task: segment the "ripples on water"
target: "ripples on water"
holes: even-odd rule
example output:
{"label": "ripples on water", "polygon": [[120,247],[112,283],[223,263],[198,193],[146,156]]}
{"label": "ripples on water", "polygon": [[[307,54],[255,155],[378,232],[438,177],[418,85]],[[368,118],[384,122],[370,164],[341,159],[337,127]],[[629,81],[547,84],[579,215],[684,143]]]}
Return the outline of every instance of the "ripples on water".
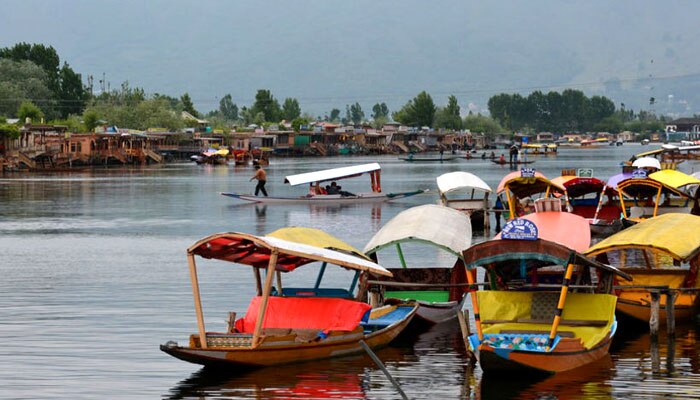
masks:
{"label": "ripples on water", "polygon": [[[23,399],[48,398],[84,399],[107,398],[396,398],[398,393],[368,357],[353,357],[225,375],[174,359],[157,350],[159,344],[169,340],[185,341],[196,326],[184,250],[196,240],[211,233],[230,230],[263,234],[284,226],[299,225],[322,228],[360,248],[380,226],[406,207],[437,201],[435,193],[381,206],[310,207],[305,205],[280,207],[239,204],[217,194],[222,191],[250,192],[252,169],[174,164],[154,167],[40,175],[7,174],[0,178],[0,334],[0,398]],[[510,376],[483,376],[478,366],[472,369],[467,364],[457,326],[445,326],[414,337],[406,337],[377,353],[411,398],[700,398],[700,360],[695,328],[679,328],[673,353],[669,353],[666,337],[660,337],[659,359],[651,359],[649,336],[617,336],[609,358],[573,374],[561,374],[536,383]],[[252,294],[250,268],[214,262],[202,262],[200,272],[205,318],[209,330],[223,329],[227,311],[244,311]],[[478,174],[494,187],[508,169],[477,160],[431,165],[401,163],[392,157],[381,157],[384,190],[391,192],[435,187],[435,177],[442,173],[462,169]],[[557,176],[562,168],[594,167],[596,176],[607,177],[619,171],[618,162],[641,148],[627,146],[600,150],[564,151],[556,158],[537,158],[534,166],[548,176]],[[284,175],[377,160],[376,157],[315,159],[275,159],[268,170],[270,192],[279,195],[305,192],[281,185]],[[444,254],[418,246],[407,246],[405,252],[409,265],[427,264],[451,266],[454,260]],[[362,178],[341,182],[348,191],[364,191],[368,183]],[[381,262],[389,266],[399,265],[395,255],[380,253]],[[332,271],[330,279],[341,283],[348,277],[341,271]],[[644,325],[626,330],[646,332]],[[307,273],[291,279],[308,279]],[[687,163],[688,173],[697,167]]]}

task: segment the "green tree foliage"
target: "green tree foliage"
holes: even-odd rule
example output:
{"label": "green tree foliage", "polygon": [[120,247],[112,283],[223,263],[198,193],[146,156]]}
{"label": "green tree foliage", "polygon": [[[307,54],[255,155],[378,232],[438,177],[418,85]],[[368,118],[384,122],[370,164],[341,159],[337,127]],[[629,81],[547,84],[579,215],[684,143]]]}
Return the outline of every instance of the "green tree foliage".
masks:
{"label": "green tree foliage", "polygon": [[52,98],[53,95],[47,84],[47,76],[45,71],[35,64],[30,61],[15,61],[8,59],[0,59],[0,115],[15,116],[20,105],[23,100],[28,100],[36,104],[40,104],[50,115],[53,114],[53,108],[54,102]]}
{"label": "green tree foliage", "polygon": [[17,139],[20,135],[20,131],[18,126],[14,124],[0,123],[0,138],[4,136],[13,139]]}
{"label": "green tree foliage", "polygon": [[47,74],[48,85],[50,90],[54,93],[59,93],[60,89],[59,78],[59,71],[60,59],[55,49],[51,46],[46,46],[42,44],[31,44],[22,42],[14,45],[13,47],[4,48],[0,49],[0,58],[10,59],[16,61],[20,61],[25,60],[30,61],[42,68]]}
{"label": "green tree foliage", "polygon": [[385,102],[380,103],[377,103],[373,106],[372,111],[373,111],[372,115],[372,119],[375,120],[382,119],[386,120],[389,116],[389,111],[388,107]]}
{"label": "green tree foliage", "polygon": [[40,108],[30,101],[23,101],[20,105],[17,111],[17,115],[21,123],[25,122],[26,118],[30,118],[33,123],[38,123],[40,119],[44,117],[44,114]]}
{"label": "green tree foliage", "polygon": [[257,115],[262,112],[263,115],[263,121],[278,122],[281,114],[279,103],[273,96],[270,91],[271,90],[259,89],[256,94],[254,103],[251,108],[251,112],[254,117],[254,120],[258,120]]}
{"label": "green tree foliage", "polygon": [[358,125],[362,123],[364,119],[365,115],[359,103],[357,102],[345,108],[349,111],[348,121],[352,121],[353,125]]}
{"label": "green tree foliage", "polygon": [[308,125],[310,121],[306,118],[300,117],[296,117],[291,123],[292,127],[295,132],[299,132],[302,125]]}
{"label": "green tree foliage", "polygon": [[83,115],[83,122],[87,131],[92,132],[93,132],[95,128],[98,124],[99,118],[98,114],[93,110],[87,110]]}
{"label": "green tree foliage", "polygon": [[423,91],[411,100],[398,111],[392,114],[393,119],[407,126],[420,127],[425,126],[432,127],[436,111],[436,107],[430,95],[427,92]]}
{"label": "green tree foliage", "polygon": [[336,108],[333,108],[330,113],[329,117],[329,121],[332,122],[339,122],[340,120],[340,110]]}
{"label": "green tree foliage", "polygon": [[493,137],[497,134],[504,131],[497,121],[492,118],[478,114],[475,115],[471,114],[465,117],[463,123],[463,127],[475,133],[484,133],[486,136]]}
{"label": "green tree foliage", "polygon": [[443,128],[455,130],[460,130],[462,127],[462,120],[460,114],[460,107],[458,104],[457,98],[452,94],[448,99],[448,105],[443,108],[438,108],[436,111],[434,125],[437,128]]}
{"label": "green tree foliage", "polygon": [[223,118],[230,121],[234,121],[238,120],[239,116],[238,106],[232,101],[232,97],[229,93],[220,100],[219,105],[219,112]]}
{"label": "green tree foliage", "polygon": [[182,104],[183,108],[183,111],[187,112],[197,118],[201,118],[199,112],[195,109],[192,101],[188,93],[186,93],[181,96],[180,100]]}
{"label": "green tree foliage", "polygon": [[286,98],[283,104],[282,108],[281,117],[287,121],[293,121],[301,115],[301,109],[298,100],[294,98]]}
{"label": "green tree foliage", "polygon": [[87,101],[88,95],[82,83],[81,75],[76,73],[68,65],[65,61],[59,73],[60,87],[58,97],[60,108],[60,113],[64,118],[70,114],[79,114],[84,108]]}

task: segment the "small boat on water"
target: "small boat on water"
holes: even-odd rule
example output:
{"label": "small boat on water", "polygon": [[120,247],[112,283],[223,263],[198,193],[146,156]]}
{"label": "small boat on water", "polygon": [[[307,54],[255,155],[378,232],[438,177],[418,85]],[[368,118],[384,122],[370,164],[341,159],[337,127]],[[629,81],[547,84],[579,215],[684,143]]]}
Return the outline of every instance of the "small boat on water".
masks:
{"label": "small boat on water", "polygon": [[515,160],[512,162],[507,161],[509,160],[492,159],[491,161],[496,164],[502,165],[511,164],[516,165],[520,165],[531,164],[535,162],[534,160]]}
{"label": "small boat on water", "polygon": [[[523,168],[519,171],[514,171],[508,174],[500,181],[496,192],[498,196],[505,196],[505,201],[501,202],[508,205],[508,220],[537,211],[563,211],[562,202],[567,205],[568,201],[565,187],[548,179],[541,173],[530,168]],[[532,202],[532,204],[523,204],[523,201]]]}
{"label": "small boat on water", "polygon": [[411,154],[404,157],[399,157],[399,160],[410,162],[447,162],[456,160],[459,158],[456,156],[415,156]]}
{"label": "small boat on water", "polygon": [[[409,192],[391,193],[383,193],[381,185],[381,166],[377,163],[365,164],[324,170],[294,175],[285,176],[285,182],[293,186],[310,184],[313,191],[302,196],[290,197],[260,197],[250,194],[222,192],[221,195],[246,201],[269,204],[288,204],[295,203],[318,204],[343,204],[376,203],[396,200],[427,192],[424,190],[417,190]],[[371,182],[371,192],[361,193],[353,193],[342,191],[336,194],[328,194],[326,190],[321,187],[321,183],[356,177],[365,174],[369,174]]]}
{"label": "small boat on water", "polygon": [[489,215],[487,211],[490,207],[488,197],[492,190],[484,181],[472,173],[461,171],[456,171],[443,174],[437,177],[437,183],[440,201],[443,206],[449,207],[455,209],[464,213],[470,217],[472,228],[477,229],[488,229],[489,225]]}
{"label": "small boat on water", "polygon": [[226,165],[228,162],[227,158],[229,154],[228,149],[217,149],[211,148],[204,152],[199,155],[193,156],[190,159],[198,164],[223,165]]}
{"label": "small boat on water", "polygon": [[[590,232],[587,220],[574,214],[559,212],[541,212],[508,222],[497,238],[472,246],[462,254],[469,270],[467,274],[470,283],[479,288],[471,296],[476,332],[468,337],[467,344],[474,353],[485,374],[515,371],[522,373],[556,373],[571,370],[589,364],[606,356],[617,328],[615,309],[617,298],[612,292],[614,278],[631,279],[628,275],[614,268],[587,258],[580,253],[590,245]],[[483,267],[486,271],[483,282],[477,282],[476,267]]]}
{"label": "small boat on water", "polygon": [[[619,299],[617,305],[617,311],[647,323],[650,317],[651,303],[650,288],[666,287],[675,290],[674,306],[675,320],[681,322],[690,321],[698,307],[700,298],[696,290],[700,287],[700,281],[697,276],[700,265],[700,217],[694,215],[670,213],[651,218],[640,222],[599,242],[586,251],[586,255],[604,263],[613,265],[632,276],[632,282],[617,282]],[[659,319],[662,324],[666,322],[666,296],[661,296]]]}
{"label": "small boat on water", "polygon": [[[379,251],[390,248],[396,249],[401,264],[401,268],[388,268],[393,277],[379,277],[377,281],[371,282],[371,286],[378,287],[381,294],[387,304],[408,300],[418,301],[419,307],[415,320],[426,325],[433,325],[455,319],[465,300],[467,291],[467,283],[461,252],[470,247],[472,234],[471,225],[468,217],[456,210],[438,205],[422,205],[403,211],[387,222],[370,240],[363,251],[376,262]],[[410,265],[403,253],[402,244],[415,245],[431,245],[446,252],[455,257],[453,267],[420,266]]]}
{"label": "small boat on water", "polygon": [[[247,369],[363,353],[361,341],[374,348],[386,345],[405,329],[417,311],[417,304],[386,305],[375,309],[358,299],[365,295],[362,285],[354,293],[362,272],[375,276],[392,276],[388,270],[360,255],[359,250],[322,231],[306,228],[286,228],[264,236],[233,232],[215,234],[199,240],[187,250],[187,255],[197,317],[198,333],[190,336],[188,344],[166,343],[160,346],[161,350],[182,360],[207,366],[222,366]],[[236,319],[236,313],[230,313],[226,331],[212,332],[206,330],[202,308],[195,256],[251,266],[254,272],[256,293],[243,317]],[[314,285],[307,287],[285,287],[281,276],[313,263],[318,265],[318,276]],[[321,287],[323,275],[330,264],[355,272],[347,288]]]}

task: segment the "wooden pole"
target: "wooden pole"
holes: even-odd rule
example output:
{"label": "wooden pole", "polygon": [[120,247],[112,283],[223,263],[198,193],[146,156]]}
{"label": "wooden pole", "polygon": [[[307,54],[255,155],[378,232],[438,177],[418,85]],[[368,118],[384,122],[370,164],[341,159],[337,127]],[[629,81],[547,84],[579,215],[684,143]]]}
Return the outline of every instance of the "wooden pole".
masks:
{"label": "wooden pole", "polygon": [[571,254],[567,263],[567,267],[563,281],[558,304],[550,332],[549,341],[546,347],[548,351],[552,348],[557,332],[565,304],[566,299],[571,278],[573,271],[573,254]]}
{"label": "wooden pole", "polygon": [[490,231],[490,217],[488,211],[487,211],[489,207],[487,206],[489,205],[488,200],[488,193],[486,193],[484,197],[484,202],[483,206],[484,210],[484,229],[486,232]]}
{"label": "wooden pole", "polygon": [[661,198],[662,191],[662,187],[659,187],[657,193],[656,199],[654,207],[653,217],[656,217],[657,215],[659,205]]}
{"label": "wooden pole", "polygon": [[675,336],[675,300],[677,295],[675,291],[670,288],[666,293],[666,310],[667,328],[667,332],[669,336]]}
{"label": "wooden pole", "polygon": [[396,245],[402,268],[406,269],[407,267],[407,265],[401,248],[400,243],[396,243]]}
{"label": "wooden pole", "polygon": [[506,187],[505,194],[506,192],[506,197],[508,204],[510,214],[509,217],[508,221],[512,220],[516,218],[515,211],[514,201],[515,201],[511,196],[509,191]]}
{"label": "wooden pole", "polygon": [[270,295],[273,278],[275,275],[275,269],[279,253],[278,250],[273,250],[270,257],[265,283],[263,290],[262,302],[259,309],[255,329],[253,335],[252,346],[254,348],[258,346],[260,338],[267,305]]}
{"label": "wooden pole", "polygon": [[187,257],[190,273],[190,277],[192,286],[195,309],[197,320],[200,342],[200,346],[203,350],[207,348],[206,335],[205,327],[202,308],[195,260],[194,259],[194,254],[188,253]]}
{"label": "wooden pole", "polygon": [[408,400],[408,398],[401,388],[399,384],[392,376],[381,361],[366,343],[362,340],[360,340],[359,343],[361,346],[367,353],[370,357],[381,370],[394,386],[398,392],[402,399]]}
{"label": "wooden pole", "polygon": [[659,323],[659,319],[660,301],[659,303],[660,293],[656,290],[652,290],[650,293],[651,298],[650,311],[650,318],[649,323],[651,336],[654,338],[658,335]]}
{"label": "wooden pole", "polygon": [[[474,315],[475,323],[479,340],[479,341],[483,341],[483,333],[480,318],[479,307],[476,290],[471,290],[470,293]],[[473,284],[475,283],[476,268],[472,270],[467,270],[466,276],[467,274],[468,283]]]}

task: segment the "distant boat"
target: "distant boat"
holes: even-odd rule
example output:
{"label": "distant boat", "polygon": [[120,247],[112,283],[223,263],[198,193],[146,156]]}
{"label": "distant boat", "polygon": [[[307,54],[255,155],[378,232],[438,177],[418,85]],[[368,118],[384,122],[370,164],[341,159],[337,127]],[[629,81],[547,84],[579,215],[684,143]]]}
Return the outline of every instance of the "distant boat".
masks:
{"label": "distant boat", "polygon": [[524,164],[530,164],[535,162],[534,160],[514,161],[512,163],[506,160],[501,160],[498,159],[494,160],[490,160],[496,164],[502,165],[509,164],[519,164],[517,165]]}
{"label": "distant boat", "polygon": [[456,160],[459,157],[455,156],[447,156],[439,157],[441,156],[433,157],[417,157],[410,155],[406,157],[399,157],[400,160],[410,162],[447,162]]}

